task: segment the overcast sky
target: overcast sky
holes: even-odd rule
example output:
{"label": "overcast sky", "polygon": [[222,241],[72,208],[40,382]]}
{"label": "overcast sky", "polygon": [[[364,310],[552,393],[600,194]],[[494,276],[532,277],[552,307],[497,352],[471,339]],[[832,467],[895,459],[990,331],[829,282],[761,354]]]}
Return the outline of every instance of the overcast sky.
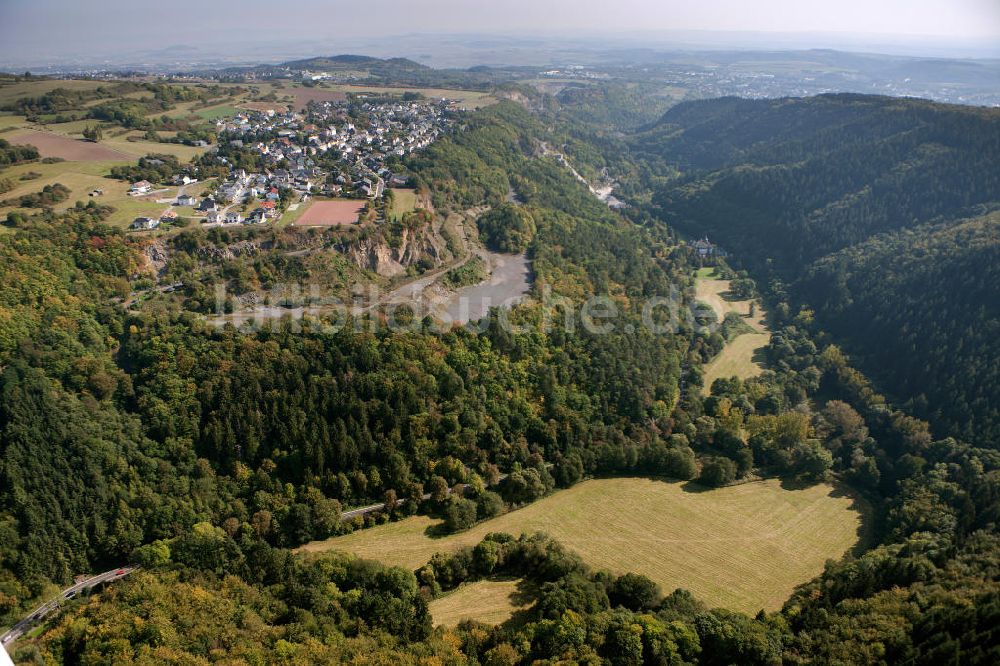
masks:
{"label": "overcast sky", "polygon": [[87,56],[137,48],[161,48],[175,45],[252,39],[323,40],[335,46],[341,36],[362,37],[408,33],[437,33],[609,32],[691,30],[849,33],[908,36],[935,35],[955,40],[1000,40],[1000,0],[385,0],[324,1],[318,0],[158,0],[0,0],[0,59],[11,61],[19,55],[53,54]]}

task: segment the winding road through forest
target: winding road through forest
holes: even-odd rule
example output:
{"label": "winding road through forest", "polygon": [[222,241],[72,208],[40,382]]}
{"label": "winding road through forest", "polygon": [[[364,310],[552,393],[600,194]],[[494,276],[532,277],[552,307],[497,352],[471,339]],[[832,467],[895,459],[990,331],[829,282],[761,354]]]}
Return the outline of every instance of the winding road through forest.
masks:
{"label": "winding road through forest", "polygon": [[115,581],[132,574],[138,567],[125,566],[96,575],[81,581],[63,590],[55,597],[38,607],[30,614],[15,624],[6,632],[0,636],[0,644],[5,647],[23,635],[42,620],[60,607],[62,603],[75,597],[81,592],[89,590],[99,585]]}

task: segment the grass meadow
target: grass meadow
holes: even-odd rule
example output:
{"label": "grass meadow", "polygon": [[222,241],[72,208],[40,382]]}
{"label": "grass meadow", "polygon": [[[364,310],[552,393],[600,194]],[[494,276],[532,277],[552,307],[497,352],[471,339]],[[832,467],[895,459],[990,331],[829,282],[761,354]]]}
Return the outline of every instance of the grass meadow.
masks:
{"label": "grass meadow", "polygon": [[720,323],[728,312],[735,312],[743,316],[752,331],[743,333],[728,343],[718,355],[705,365],[704,372],[703,394],[708,395],[713,381],[718,378],[737,376],[745,380],[763,373],[760,357],[763,348],[769,343],[770,335],[764,323],[764,311],[758,307],[753,318],[749,317],[750,300],[732,300],[727,296],[730,285],[729,280],[717,279],[713,268],[702,268],[697,272],[695,292],[696,300],[712,308]]}
{"label": "grass meadow", "polygon": [[518,580],[484,580],[466,584],[430,602],[429,609],[435,626],[453,627],[463,620],[471,619],[487,624],[500,624],[510,618],[513,613],[528,606],[520,596]]}
{"label": "grass meadow", "polygon": [[778,609],[795,587],[821,573],[826,559],[838,559],[860,542],[863,518],[857,500],[825,483],[803,489],[784,489],[779,480],[769,479],[707,491],[696,484],[634,478],[592,479],[455,535],[431,537],[436,520],[422,515],[302,546],[307,551],[342,550],[413,570],[425,564],[435,552],[475,545],[489,532],[526,533],[544,531],[578,553],[593,567],[623,573],[631,571],[643,574],[657,582],[665,593],[682,586],[710,605],[748,612]]}

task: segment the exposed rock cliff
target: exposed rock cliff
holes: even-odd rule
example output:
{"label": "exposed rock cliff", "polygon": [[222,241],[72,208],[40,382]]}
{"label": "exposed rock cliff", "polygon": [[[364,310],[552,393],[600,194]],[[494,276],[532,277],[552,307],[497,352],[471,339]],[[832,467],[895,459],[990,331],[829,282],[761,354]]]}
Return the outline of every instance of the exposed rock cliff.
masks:
{"label": "exposed rock cliff", "polygon": [[453,258],[445,240],[428,226],[417,230],[403,228],[398,237],[388,239],[381,235],[376,235],[347,242],[338,247],[354,264],[363,269],[372,271],[384,277],[391,277],[404,272],[408,266],[424,263],[429,269]]}

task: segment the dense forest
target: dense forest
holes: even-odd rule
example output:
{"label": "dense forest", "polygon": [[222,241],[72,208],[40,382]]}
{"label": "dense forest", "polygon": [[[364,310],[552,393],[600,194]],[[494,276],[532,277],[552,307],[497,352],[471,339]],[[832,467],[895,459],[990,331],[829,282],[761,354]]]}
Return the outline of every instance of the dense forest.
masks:
{"label": "dense forest", "polygon": [[665,184],[651,184],[655,191],[649,210],[688,233],[708,236],[739,256],[739,260],[775,289],[774,299],[814,310],[813,333],[832,332],[890,392],[945,433],[993,446],[1000,436],[1000,348],[997,341],[998,314],[997,257],[1000,247],[994,212],[1000,205],[1000,113],[993,109],[948,106],[921,101],[857,95],[829,95],[812,98],[755,101],[732,98],[679,104],[664,115],[658,126],[633,138],[635,158],[661,170],[678,169],[684,174]]}
{"label": "dense forest", "polygon": [[640,136],[634,144],[637,156],[672,161],[689,176],[657,193],[655,204],[683,229],[725,238],[733,250],[761,263],[768,258],[792,275],[807,262],[880,233],[968,215],[984,205],[996,205],[1000,195],[1000,111],[940,105],[922,101],[852,95],[830,95],[812,98],[758,101],[731,98],[679,104],[664,115],[658,127]]}
{"label": "dense forest", "polygon": [[850,344],[886,385],[909,399],[912,411],[958,437],[995,447],[1000,441],[1000,298],[1000,215],[996,213],[950,223],[924,225],[891,234],[881,235],[813,263],[794,290],[802,300],[816,305],[818,324]]}
{"label": "dense forest", "polygon": [[[0,615],[9,624],[77,573],[139,563],[140,572],[67,607],[38,637],[19,641],[12,656],[20,663],[345,663],[593,663],[640,664],[994,662],[1000,655],[1000,550],[995,531],[1000,509],[1000,453],[950,438],[936,439],[927,423],[894,406],[817,327],[818,315],[788,307],[780,280],[765,288],[775,301],[766,373],[751,380],[719,379],[702,398],[700,366],[722,348],[725,333],[696,316],[678,316],[664,334],[642,325],[646,299],[678,294],[677,307],[692,304],[692,273],[702,262],[647,210],[633,211],[641,225],[612,212],[538,145],[562,145],[574,132],[509,101],[470,114],[462,130],[439,140],[406,164],[441,214],[486,204],[479,231],[493,247],[526,251],[533,261],[533,298],[511,311],[512,330],[494,310],[478,329],[441,329],[426,319],[400,333],[378,326],[379,312],[339,329],[321,317],[249,331],[214,327],[186,306],[195,295],[182,292],[141,307],[125,307],[132,290],[151,281],[139,242],[103,223],[109,211],[93,203],[18,219],[0,239]],[[482,542],[408,572],[341,554],[295,555],[290,547],[420,511],[440,516],[455,531],[593,475],[633,474],[724,484],[758,471],[803,484],[838,478],[874,505],[873,550],[829,564],[823,576],[802,586],[780,611],[753,616],[705,606],[683,590],[661,590],[643,576],[595,571],[546,535],[489,535]],[[427,602],[466,581],[509,575],[529,581],[533,607],[519,622],[432,629]],[[859,308],[881,297],[851,283],[893,247],[947,248],[959,239],[989,263],[990,217],[953,232],[935,226],[859,248],[844,278]],[[604,334],[580,325],[577,306],[596,295],[615,305]],[[384,499],[388,513],[341,521],[344,509]],[[916,288],[936,275],[910,270],[902,257],[899,267]],[[263,276],[277,259],[238,264]]]}

